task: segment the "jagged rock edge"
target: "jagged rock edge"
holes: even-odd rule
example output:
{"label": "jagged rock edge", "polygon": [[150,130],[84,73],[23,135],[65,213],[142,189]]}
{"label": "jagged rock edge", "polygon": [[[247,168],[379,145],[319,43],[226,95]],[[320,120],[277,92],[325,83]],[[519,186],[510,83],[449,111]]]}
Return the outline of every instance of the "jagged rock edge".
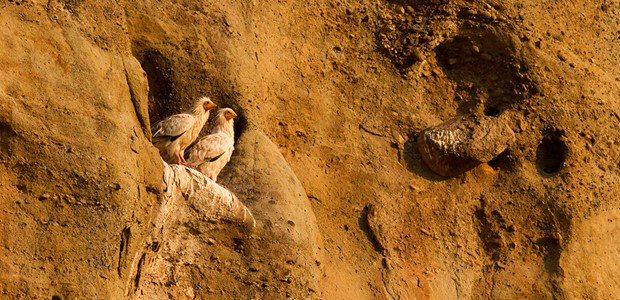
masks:
{"label": "jagged rock edge", "polygon": [[253,230],[256,226],[256,220],[251,212],[232,192],[218,184],[201,173],[193,169],[179,165],[170,165],[164,162],[164,168],[163,178],[164,190],[162,196],[160,213],[155,223],[158,227],[164,224],[170,211],[172,210],[175,201],[181,198],[186,201],[207,219],[224,220],[237,223],[242,224],[248,229]]}

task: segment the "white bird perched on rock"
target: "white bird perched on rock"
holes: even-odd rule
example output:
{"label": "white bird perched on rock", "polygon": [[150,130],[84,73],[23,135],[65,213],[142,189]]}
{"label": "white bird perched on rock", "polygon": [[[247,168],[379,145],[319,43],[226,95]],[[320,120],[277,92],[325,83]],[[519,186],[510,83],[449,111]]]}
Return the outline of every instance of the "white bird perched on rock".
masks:
{"label": "white bird perched on rock", "polygon": [[170,116],[156,123],[151,129],[153,133],[152,138],[153,145],[159,149],[160,154],[166,162],[188,165],[184,158],[184,151],[198,136],[209,116],[209,111],[218,106],[207,97],[202,97],[196,103],[193,108],[183,113]]}
{"label": "white bird perched on rock", "polygon": [[198,140],[188,151],[188,162],[199,171],[211,179],[216,181],[219,173],[230,160],[234,147],[234,119],[237,115],[232,109],[228,108],[218,110],[214,126],[210,134]]}

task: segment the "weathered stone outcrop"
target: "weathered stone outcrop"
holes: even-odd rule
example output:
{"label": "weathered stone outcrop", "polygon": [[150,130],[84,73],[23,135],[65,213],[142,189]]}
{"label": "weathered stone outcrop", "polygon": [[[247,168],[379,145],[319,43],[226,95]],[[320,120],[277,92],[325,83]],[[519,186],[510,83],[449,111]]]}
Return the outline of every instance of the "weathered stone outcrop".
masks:
{"label": "weathered stone outcrop", "polygon": [[196,287],[194,280],[185,276],[192,273],[186,269],[188,265],[193,265],[203,270],[209,262],[208,258],[200,255],[212,240],[203,236],[209,234],[209,226],[217,222],[227,221],[240,226],[247,232],[253,232],[256,222],[252,214],[234,194],[197,171],[180,165],[169,165],[162,161],[164,165],[163,182],[163,190],[152,221],[152,231],[143,249],[134,256],[131,275],[128,279],[126,294],[131,299],[159,299],[171,294],[180,297],[191,296],[205,292]]}
{"label": "weathered stone outcrop", "polygon": [[[171,295],[175,298],[198,298],[221,297],[233,299],[245,299],[261,295],[276,299],[291,296],[295,298],[319,298],[319,285],[322,275],[320,264],[322,242],[307,197],[299,182],[275,147],[263,134],[256,130],[250,130],[241,136],[233,159],[220,181],[236,193],[255,212],[256,220],[245,205],[233,193],[194,170],[178,165],[164,165],[164,191],[154,215],[152,233],[144,245],[143,250],[136,254],[132,266],[133,273],[127,284],[127,297],[134,299],[157,299]],[[238,280],[247,283],[248,288],[239,288]],[[205,278],[218,278],[211,282]],[[204,274],[204,278],[195,275]]]}
{"label": "weathered stone outcrop", "polygon": [[439,125],[426,129],[420,133],[417,139],[418,149],[423,160],[437,174],[447,177],[456,176],[465,172],[484,162],[488,162],[500,154],[515,141],[515,134],[502,118],[474,115],[467,115],[455,117]]}
{"label": "weathered stone outcrop", "polygon": [[235,150],[236,154],[228,165],[222,181],[245,202],[257,219],[256,237],[248,247],[252,254],[248,259],[258,271],[249,277],[262,284],[262,288],[240,298],[250,298],[260,295],[264,297],[276,299],[288,296],[294,299],[312,299],[326,297],[321,295],[320,285],[323,277],[323,243],[310,202],[302,185],[277,148],[259,129],[250,127],[240,136]]}
{"label": "weathered stone outcrop", "polygon": [[[370,1],[163,1],[0,0],[0,299],[253,299],[311,299],[608,299],[620,294],[618,277],[620,204],[616,197],[620,178],[619,25],[620,7],[617,1]],[[219,212],[214,213],[209,191],[218,189],[186,169],[171,166],[172,174],[187,178],[185,190],[171,203],[162,182],[165,166],[149,141],[149,124],[190,106],[193,99],[204,94],[239,113],[237,151],[217,182],[238,196],[224,193]],[[421,142],[433,156],[429,170],[417,146],[416,133],[456,116],[471,113],[490,116],[432,127],[428,132],[452,133],[448,149],[440,147],[441,135]],[[505,120],[515,137],[489,122],[492,115]],[[257,221],[253,231],[248,230],[249,217],[242,201]]]}
{"label": "weathered stone outcrop", "polygon": [[[131,99],[132,91],[146,91],[145,80],[128,80],[127,74],[140,74],[139,65],[124,62],[130,51],[122,52],[123,36],[121,32],[109,31],[108,43],[120,46],[105,50],[84,33],[84,23],[75,22],[66,9],[57,10],[56,2],[50,2],[48,7],[28,1],[21,6],[11,2],[0,3],[0,42],[3,46],[0,60],[0,221],[0,299],[119,299],[124,293],[129,256],[139,250],[148,231],[150,207],[156,203],[162,171],[158,156],[142,129],[145,124],[139,118]],[[104,30],[109,24],[100,19],[102,23],[98,30]]]}

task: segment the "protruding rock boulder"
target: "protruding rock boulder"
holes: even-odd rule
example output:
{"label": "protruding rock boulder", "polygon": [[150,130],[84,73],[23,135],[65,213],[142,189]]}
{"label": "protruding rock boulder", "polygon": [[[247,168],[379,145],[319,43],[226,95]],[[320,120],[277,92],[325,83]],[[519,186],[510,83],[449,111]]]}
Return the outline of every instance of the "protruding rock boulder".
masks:
{"label": "protruding rock boulder", "polygon": [[[208,273],[211,268],[222,268],[219,264],[223,262],[210,254],[217,253],[223,256],[235,251],[225,245],[229,239],[239,239],[255,230],[256,221],[249,209],[230,191],[194,169],[175,164],[169,165],[163,161],[163,180],[164,188],[151,220],[153,233],[144,241],[143,246],[126,264],[131,266],[126,287],[125,295],[128,299],[201,298],[214,286],[211,282],[204,282],[193,277],[196,272]],[[224,226],[228,237],[217,236],[218,225]],[[241,259],[236,257],[225,263],[241,267]],[[237,227],[246,234],[239,234]],[[222,245],[218,249],[215,244]]]}
{"label": "protruding rock boulder", "polygon": [[417,139],[418,149],[422,158],[429,168],[441,176],[452,177],[459,175],[475,167],[480,164],[491,160],[500,154],[515,141],[515,134],[502,118],[476,115],[466,115],[453,118],[439,125],[428,128],[421,132]]}
{"label": "protruding rock boulder", "polygon": [[[303,186],[276,146],[260,129],[250,127],[243,132],[236,145],[237,154],[222,172],[222,182],[226,182],[234,193],[243,200],[252,212],[257,221],[254,239],[247,243],[247,252],[254,254],[248,260],[254,260],[258,272],[251,272],[247,278],[251,281],[260,281],[274,289],[260,291],[261,298],[278,299],[288,297],[295,299],[322,299],[321,288],[323,252],[322,238],[316,223],[315,215]],[[236,294],[237,298],[252,298],[251,294]]]}

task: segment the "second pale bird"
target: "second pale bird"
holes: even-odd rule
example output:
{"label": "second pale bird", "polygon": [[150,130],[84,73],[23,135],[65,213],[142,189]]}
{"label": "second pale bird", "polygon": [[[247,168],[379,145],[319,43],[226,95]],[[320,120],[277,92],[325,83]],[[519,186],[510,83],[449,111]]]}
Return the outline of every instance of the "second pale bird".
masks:
{"label": "second pale bird", "polygon": [[234,119],[237,115],[232,109],[228,108],[218,110],[214,125],[210,134],[198,140],[188,151],[188,162],[199,171],[215,181],[220,172],[230,160],[234,147]]}

